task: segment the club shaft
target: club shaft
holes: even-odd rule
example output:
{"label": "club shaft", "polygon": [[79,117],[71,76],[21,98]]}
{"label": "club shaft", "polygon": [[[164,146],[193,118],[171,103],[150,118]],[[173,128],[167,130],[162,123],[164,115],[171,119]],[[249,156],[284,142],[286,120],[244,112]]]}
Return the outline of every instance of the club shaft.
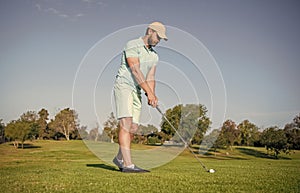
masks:
{"label": "club shaft", "polygon": [[187,143],[179,133],[175,127],[173,125],[168,119],[158,106],[156,108],[163,117],[165,120],[171,127],[176,133],[185,145],[194,156],[201,165],[206,171],[210,171],[207,168],[198,157],[194,152],[189,146]]}

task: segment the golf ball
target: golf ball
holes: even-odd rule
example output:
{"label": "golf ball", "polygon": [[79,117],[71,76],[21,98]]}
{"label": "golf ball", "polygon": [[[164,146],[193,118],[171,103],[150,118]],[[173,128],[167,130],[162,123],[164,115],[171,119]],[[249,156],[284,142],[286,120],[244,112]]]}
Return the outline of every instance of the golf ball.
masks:
{"label": "golf ball", "polygon": [[210,169],[209,172],[210,173],[214,173],[216,171],[214,169]]}

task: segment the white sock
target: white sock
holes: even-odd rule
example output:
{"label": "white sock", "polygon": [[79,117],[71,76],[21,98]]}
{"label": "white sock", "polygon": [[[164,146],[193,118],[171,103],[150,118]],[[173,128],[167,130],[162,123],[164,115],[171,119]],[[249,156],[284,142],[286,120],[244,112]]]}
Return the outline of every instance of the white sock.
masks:
{"label": "white sock", "polygon": [[129,165],[125,167],[128,168],[133,169],[135,165],[133,164]]}

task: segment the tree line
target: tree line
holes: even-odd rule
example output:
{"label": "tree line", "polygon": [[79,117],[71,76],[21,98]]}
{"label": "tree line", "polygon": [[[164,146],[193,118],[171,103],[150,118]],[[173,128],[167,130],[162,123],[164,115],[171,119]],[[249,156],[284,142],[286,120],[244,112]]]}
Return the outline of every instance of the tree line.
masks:
{"label": "tree line", "polygon": [[26,140],[43,139],[49,139],[58,140],[63,138],[67,140],[74,139],[80,139],[79,132],[78,116],[75,111],[69,108],[65,108],[55,115],[54,119],[49,120],[49,114],[47,110],[43,108],[37,113],[34,111],[28,111],[22,114],[19,119],[10,121],[6,126],[0,119],[0,142],[2,143],[6,141],[13,142],[14,146],[18,148],[20,144],[22,148]]}
{"label": "tree line", "polygon": [[[182,143],[181,139],[183,139],[190,145],[204,145],[215,149],[222,148],[232,148],[232,146],[254,146],[265,147],[277,157],[281,151],[287,153],[294,149],[300,150],[300,114],[295,117],[291,123],[287,123],[284,128],[279,128],[275,126],[264,129],[258,127],[247,119],[238,124],[229,119],[224,122],[221,128],[215,129],[207,135],[205,135],[210,128],[211,122],[207,114],[207,110],[205,106],[200,104],[189,104],[185,105],[179,104],[172,108],[166,110],[165,114],[168,119],[177,130],[177,132],[162,118],[159,129],[152,125],[140,125],[134,137],[133,143],[153,145],[161,145],[167,143],[177,144]],[[89,130],[86,126],[80,126],[77,113],[74,109],[66,108],[56,114],[54,118],[49,121],[49,114],[46,109],[42,109],[37,113],[33,111],[29,111],[21,115],[19,119],[11,121],[6,125],[0,119],[0,143],[11,140],[16,148],[23,145],[26,140],[41,139],[65,140],[80,139],[118,143],[118,132],[120,128],[118,122],[113,113],[111,113],[107,120],[103,124],[103,126],[97,125],[93,129]]]}
{"label": "tree line", "polygon": [[[245,146],[266,147],[267,150],[274,154],[274,157],[277,158],[280,152],[288,153],[292,150],[300,150],[300,114],[295,117],[292,122],[285,125],[283,129],[276,126],[269,127],[265,129],[259,127],[252,123],[247,119],[238,124],[231,120],[226,120],[220,128],[212,130],[209,134],[205,136],[206,132],[210,129],[211,122],[207,114],[207,110],[205,106],[201,105],[189,104],[191,105],[178,105],[167,110],[165,114],[168,119],[177,130],[179,136],[163,118],[160,125],[160,130],[152,125],[140,125],[138,130],[134,137],[133,143],[138,143],[152,145],[161,145],[167,142],[171,142],[173,144],[182,143],[180,136],[191,145],[203,145],[207,147],[210,147],[215,150],[221,148],[232,149],[233,146]],[[83,138],[96,141],[103,141],[117,143],[118,141],[118,132],[120,128],[116,119],[112,112],[107,121],[103,124],[104,129],[100,133],[98,126],[91,130],[89,135],[86,133]]]}
{"label": "tree line", "polygon": [[250,122],[249,120],[245,120],[238,124],[231,120],[226,120],[222,125],[221,129],[216,129],[211,132],[204,140],[204,144],[210,145],[213,149],[223,148],[227,148],[232,149],[233,146],[245,146],[264,147],[273,154],[276,159],[281,152],[288,153],[292,150],[300,150],[300,114],[294,118],[292,122],[285,125],[284,128],[280,128],[277,126],[273,126],[263,129],[258,128],[255,124]]}
{"label": "tree line", "polygon": [[[224,122],[221,128],[215,129],[207,135],[205,136],[206,132],[210,129],[211,122],[208,116],[206,107],[202,105],[188,104],[190,105],[178,105],[167,110],[165,114],[167,118],[177,130],[178,134],[177,135],[175,130],[162,118],[159,131],[154,125],[140,125],[138,131],[135,135],[133,142],[138,143],[154,145],[160,145],[171,141],[171,144],[182,143],[181,138],[183,138],[190,146],[197,145],[202,145],[215,150],[218,149],[232,149],[233,146],[244,146],[265,147],[276,159],[281,152],[288,153],[292,150],[300,150],[300,114],[295,116],[291,123],[287,123],[282,129],[276,126],[272,126],[264,129],[259,127],[252,123],[247,119],[238,124],[229,119]],[[117,121],[112,112],[110,116],[104,124],[104,129],[101,134],[96,127],[92,131],[93,135],[86,135],[91,140],[98,140],[118,143],[118,133],[119,127]]]}

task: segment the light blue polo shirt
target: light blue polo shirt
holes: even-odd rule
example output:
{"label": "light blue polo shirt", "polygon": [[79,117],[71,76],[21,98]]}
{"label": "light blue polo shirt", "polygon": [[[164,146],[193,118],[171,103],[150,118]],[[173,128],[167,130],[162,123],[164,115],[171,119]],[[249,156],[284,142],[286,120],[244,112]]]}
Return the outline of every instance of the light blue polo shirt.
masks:
{"label": "light blue polo shirt", "polygon": [[143,74],[145,78],[152,67],[157,64],[158,60],[158,56],[157,54],[152,48],[148,49],[144,43],[143,39],[141,38],[137,38],[139,39],[135,39],[128,42],[125,47],[122,56],[121,65],[119,69],[117,74],[117,78],[115,84],[125,83],[126,84],[134,89],[140,89],[140,88],[133,75],[130,68],[127,63],[126,58],[130,57],[134,57],[139,58],[140,65],[140,69]]}

